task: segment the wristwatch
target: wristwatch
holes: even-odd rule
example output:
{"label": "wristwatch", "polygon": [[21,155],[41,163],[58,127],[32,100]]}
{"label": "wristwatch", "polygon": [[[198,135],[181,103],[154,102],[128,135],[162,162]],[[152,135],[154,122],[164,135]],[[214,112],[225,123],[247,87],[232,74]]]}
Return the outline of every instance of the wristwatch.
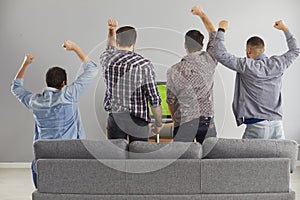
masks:
{"label": "wristwatch", "polygon": [[223,28],[218,28],[218,32],[219,31],[225,32],[225,29]]}

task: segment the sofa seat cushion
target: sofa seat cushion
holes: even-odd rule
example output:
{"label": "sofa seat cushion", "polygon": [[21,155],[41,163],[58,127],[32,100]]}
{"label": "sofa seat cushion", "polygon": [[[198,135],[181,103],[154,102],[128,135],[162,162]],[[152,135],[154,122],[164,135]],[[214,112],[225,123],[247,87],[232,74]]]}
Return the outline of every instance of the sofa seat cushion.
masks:
{"label": "sofa seat cushion", "polygon": [[160,143],[144,142],[140,141],[136,141],[129,144],[129,158],[132,159],[179,159],[201,159],[202,155],[202,146],[200,143],[186,142],[174,142],[170,143],[166,142]]}
{"label": "sofa seat cushion", "polygon": [[123,139],[105,140],[79,140],[75,139],[69,140],[56,140],[51,139],[47,140],[39,140],[34,143],[34,151],[35,159],[96,159],[128,159],[128,145],[127,141]]}
{"label": "sofa seat cushion", "polygon": [[298,147],[297,142],[290,140],[271,140],[249,139],[235,139],[215,138],[211,137],[206,139],[203,144],[203,159],[213,159],[236,158],[290,158],[290,164],[291,172],[296,169],[296,163],[298,151]]}

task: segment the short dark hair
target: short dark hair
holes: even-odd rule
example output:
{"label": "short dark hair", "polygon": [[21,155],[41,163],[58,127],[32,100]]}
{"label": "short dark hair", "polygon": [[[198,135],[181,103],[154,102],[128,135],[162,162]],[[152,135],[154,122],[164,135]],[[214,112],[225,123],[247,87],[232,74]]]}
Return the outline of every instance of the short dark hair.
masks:
{"label": "short dark hair", "polygon": [[193,52],[200,51],[202,49],[203,45],[204,36],[200,31],[196,30],[189,30],[185,35],[185,40],[186,48],[187,48],[189,52]]}
{"label": "short dark hair", "polygon": [[61,89],[62,85],[62,84],[64,81],[66,85],[67,83],[67,75],[65,70],[57,66],[54,66],[49,69],[46,74],[46,82],[48,87],[52,87],[54,88]]}
{"label": "short dark hair", "polygon": [[129,26],[126,26],[118,28],[116,32],[116,36],[117,44],[124,47],[129,47],[133,45],[136,41],[137,35],[137,33],[134,27]]}
{"label": "short dark hair", "polygon": [[262,38],[261,40],[261,38],[257,36],[254,36],[250,38],[247,40],[247,45],[248,45],[259,48],[264,48],[264,42]]}

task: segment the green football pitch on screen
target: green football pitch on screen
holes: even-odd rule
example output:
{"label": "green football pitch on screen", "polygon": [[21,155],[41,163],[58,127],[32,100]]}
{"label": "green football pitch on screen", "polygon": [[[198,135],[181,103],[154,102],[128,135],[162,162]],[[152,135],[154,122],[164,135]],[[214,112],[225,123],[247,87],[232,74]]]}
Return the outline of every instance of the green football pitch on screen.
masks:
{"label": "green football pitch on screen", "polygon": [[[164,117],[170,117],[170,111],[169,113],[168,105],[166,101],[167,96],[166,89],[166,83],[160,82],[158,82],[157,85],[158,91],[160,95],[161,99],[162,115]],[[150,113],[151,117],[153,115],[151,109],[150,108]],[[150,107],[150,102],[149,104],[149,109]]]}

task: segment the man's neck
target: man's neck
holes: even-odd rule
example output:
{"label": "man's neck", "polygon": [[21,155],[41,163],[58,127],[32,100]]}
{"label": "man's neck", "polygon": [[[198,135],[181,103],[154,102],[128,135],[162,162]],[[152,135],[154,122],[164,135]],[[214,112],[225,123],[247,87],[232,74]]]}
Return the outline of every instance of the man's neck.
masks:
{"label": "man's neck", "polygon": [[133,51],[133,46],[127,47],[123,47],[119,46],[118,49],[120,50]]}

